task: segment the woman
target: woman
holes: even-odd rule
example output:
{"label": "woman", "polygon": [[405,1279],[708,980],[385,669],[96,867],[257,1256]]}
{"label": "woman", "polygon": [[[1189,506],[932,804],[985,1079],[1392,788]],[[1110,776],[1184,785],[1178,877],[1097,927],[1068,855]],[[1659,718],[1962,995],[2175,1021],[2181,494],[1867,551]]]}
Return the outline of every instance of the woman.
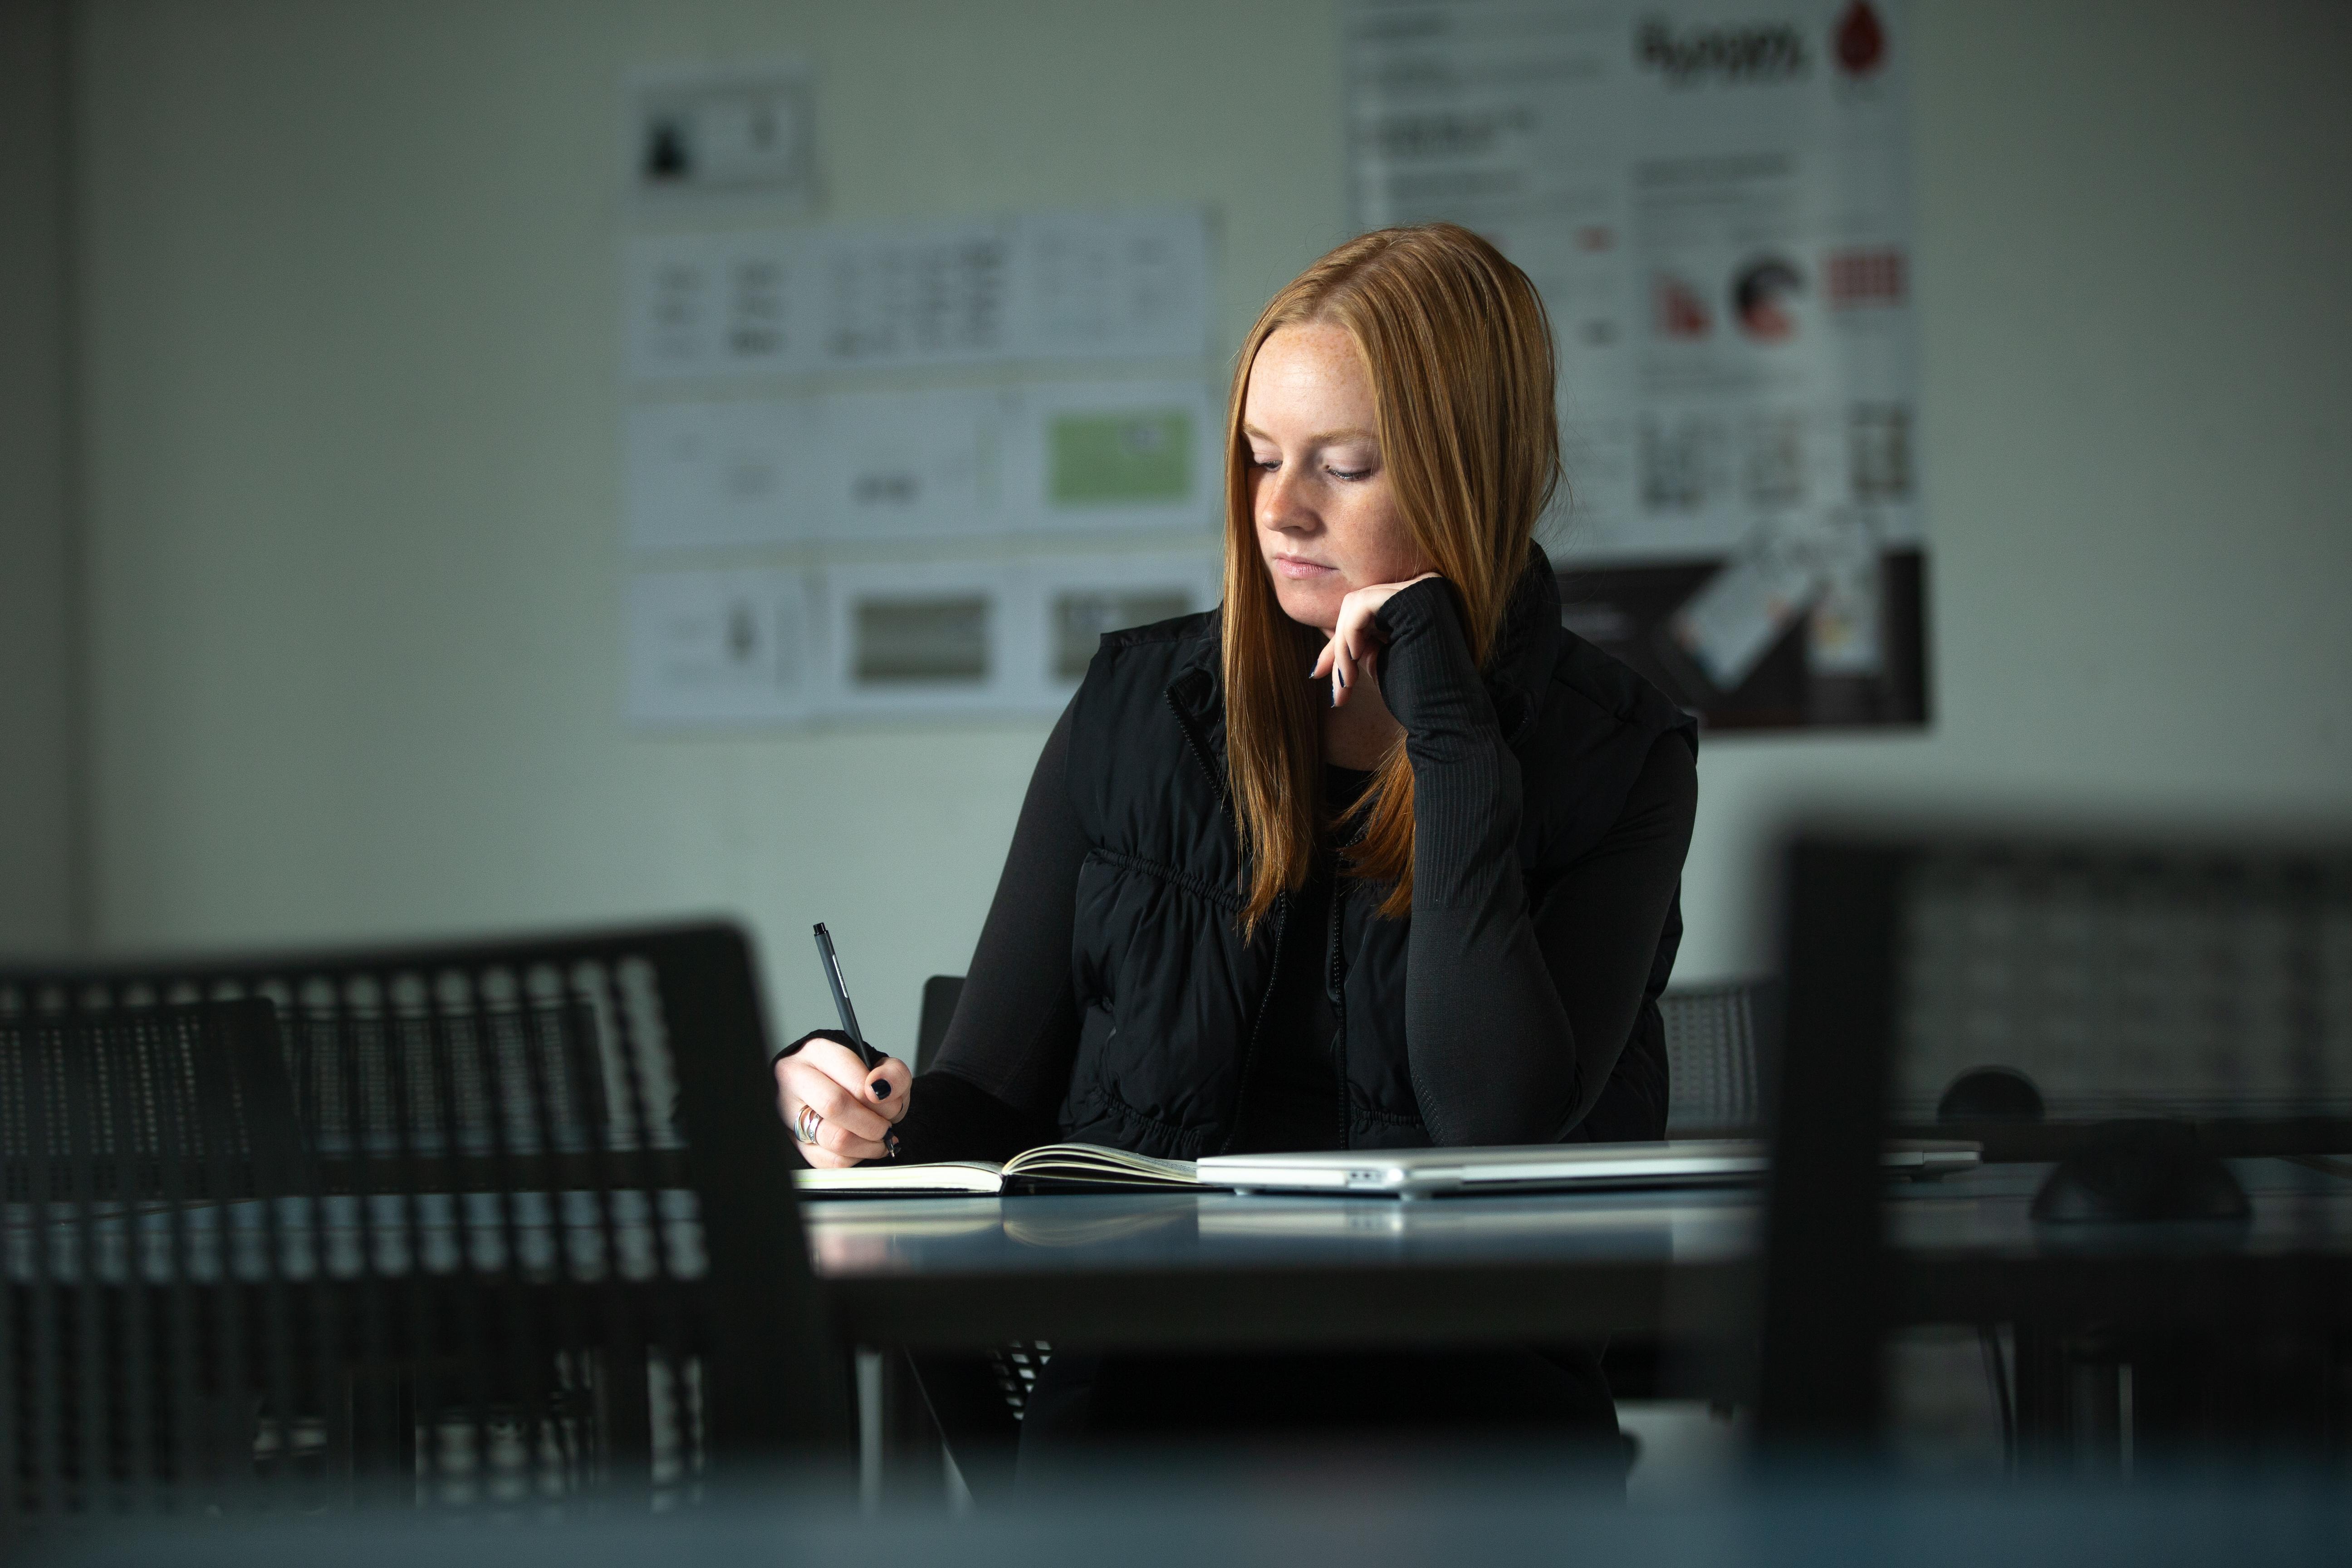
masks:
{"label": "woman", "polygon": [[[815,1165],[881,1157],[995,1159],[1062,1138],[1181,1158],[1222,1152],[1644,1139],[1663,1136],[1667,1083],[1657,1006],[1680,935],[1676,889],[1696,804],[1695,726],[1640,678],[1560,628],[1556,583],[1531,534],[1559,479],[1550,329],[1533,286],[1487,242],[1440,224],[1364,235],[1320,259],[1270,301],[1239,354],[1228,416],[1225,602],[1210,613],[1108,637],[1041,756],[962,996],[934,1069],[912,1085],[900,1063],[869,1073],[844,1045],[812,1036],[777,1061],[781,1108]],[[1170,1379],[1137,1408],[1164,1409]]]}

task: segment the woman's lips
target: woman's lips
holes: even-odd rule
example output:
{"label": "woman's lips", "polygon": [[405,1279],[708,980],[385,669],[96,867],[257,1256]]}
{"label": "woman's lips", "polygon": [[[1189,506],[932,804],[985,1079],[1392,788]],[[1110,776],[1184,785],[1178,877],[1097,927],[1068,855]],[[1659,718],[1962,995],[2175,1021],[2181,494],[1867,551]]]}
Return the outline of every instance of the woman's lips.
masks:
{"label": "woman's lips", "polygon": [[1336,574],[1337,567],[1285,554],[1278,554],[1272,558],[1273,568],[1279,575],[1295,580],[1314,580]]}

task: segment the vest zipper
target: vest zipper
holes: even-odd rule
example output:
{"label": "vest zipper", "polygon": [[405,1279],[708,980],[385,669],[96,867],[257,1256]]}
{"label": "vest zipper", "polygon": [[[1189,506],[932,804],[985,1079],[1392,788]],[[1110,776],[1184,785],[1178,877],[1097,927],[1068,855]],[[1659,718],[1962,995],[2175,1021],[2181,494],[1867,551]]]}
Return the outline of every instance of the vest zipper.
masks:
{"label": "vest zipper", "polygon": [[1278,894],[1274,909],[1275,930],[1272,959],[1267,984],[1255,1010],[1241,1064],[1239,1084],[1234,1117],[1225,1136],[1215,1152],[1229,1152],[1234,1140],[1245,1125],[1252,1076],[1251,1069],[1275,986],[1280,982],[1280,960],[1286,927],[1290,903],[1287,891]]}
{"label": "vest zipper", "polygon": [[[1240,1067],[1240,1078],[1234,1116],[1217,1152],[1227,1152],[1245,1123],[1251,1080],[1250,1071],[1275,987],[1280,977],[1280,958],[1286,928],[1290,901],[1286,891],[1277,895],[1273,912],[1275,925],[1272,961],[1268,981],[1255,1010]],[[1223,778],[1213,764],[1206,742],[1180,702],[1172,683],[1162,694],[1192,752],[1216,795],[1221,811],[1228,808],[1228,794]]]}
{"label": "vest zipper", "polygon": [[1334,1047],[1337,1062],[1339,1145],[1344,1150],[1353,1148],[1351,1106],[1349,1093],[1347,1008],[1344,994],[1343,937],[1344,905],[1357,881],[1342,874],[1341,866],[1347,852],[1361,843],[1369,828],[1366,824],[1335,851],[1326,978],[1327,990],[1339,1023]]}
{"label": "vest zipper", "polygon": [[1349,892],[1346,879],[1338,876],[1335,869],[1328,931],[1326,973],[1327,994],[1331,1001],[1338,1025],[1332,1043],[1337,1079],[1339,1148],[1353,1148],[1349,1089],[1347,1038],[1347,1010],[1344,994],[1342,958],[1343,908]]}
{"label": "vest zipper", "polygon": [[1163,692],[1164,700],[1175,718],[1191,751],[1223,809],[1228,800],[1226,784],[1209,754],[1207,744],[1177,699],[1172,682]]}

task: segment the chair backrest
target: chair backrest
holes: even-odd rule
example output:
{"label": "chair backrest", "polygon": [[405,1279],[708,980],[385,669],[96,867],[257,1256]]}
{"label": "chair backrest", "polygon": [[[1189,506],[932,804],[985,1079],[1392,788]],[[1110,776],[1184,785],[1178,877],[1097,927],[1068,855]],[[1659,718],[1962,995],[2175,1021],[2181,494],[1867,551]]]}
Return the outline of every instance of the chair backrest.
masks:
{"label": "chair backrest", "polygon": [[1775,1150],[1768,1222],[1759,1433],[1764,1442],[1865,1443],[1881,1421],[1880,1353],[1888,1267],[1882,1245],[1880,1144],[1891,1123],[1931,1119],[1933,1099],[1955,1063],[2029,1065],[2038,1078],[2078,1082],[2093,1115],[2137,1083],[2166,1086],[2154,1101],[2228,1116],[2236,1131],[2321,1141],[2273,1152],[2326,1152],[2352,1125],[2342,1110],[2352,1089],[2352,852],[2168,842],[2063,841],[1988,832],[1817,832],[1794,840],[1782,864],[1787,1019],[1771,1110]]}
{"label": "chair backrest", "polygon": [[309,1193],[316,1188],[309,1145],[296,1116],[275,1010],[262,998],[88,1011],[64,1006],[62,997],[23,996],[0,990],[0,1194],[11,1205],[243,1200]]}
{"label": "chair backrest", "polygon": [[[357,1500],[533,1509],[583,1492],[671,1502],[696,1495],[723,1468],[824,1449],[846,1437],[846,1394],[825,1342],[793,1199],[792,1160],[765,1074],[765,1030],[745,937],[732,926],[703,925],[418,948],[0,971],[0,1037],[33,1046],[48,1068],[0,1083],[0,1120],[26,1196],[8,1210],[8,1283],[0,1309],[0,1515],[215,1503],[310,1509]],[[56,1174],[56,1150],[88,1151],[100,1099],[135,1105],[143,1086],[157,1111],[109,1125],[158,1146],[191,1130],[245,1161],[215,1160],[211,1184]],[[299,1179],[272,1178],[267,1128],[299,1128]],[[57,1068],[74,1051],[104,1068]],[[255,1041],[278,1055],[265,1071]]]}
{"label": "chair backrest", "polygon": [[1781,991],[1776,980],[1754,979],[1669,989],[1659,1000],[1671,1082],[1667,1136],[1687,1137],[1754,1131],[1762,1125],[1763,1089],[1778,1038]]}
{"label": "chair backrest", "polygon": [[934,975],[925,981],[921,999],[915,1069],[919,1073],[928,1070],[935,1059],[953,1016],[964,982],[963,976]]}

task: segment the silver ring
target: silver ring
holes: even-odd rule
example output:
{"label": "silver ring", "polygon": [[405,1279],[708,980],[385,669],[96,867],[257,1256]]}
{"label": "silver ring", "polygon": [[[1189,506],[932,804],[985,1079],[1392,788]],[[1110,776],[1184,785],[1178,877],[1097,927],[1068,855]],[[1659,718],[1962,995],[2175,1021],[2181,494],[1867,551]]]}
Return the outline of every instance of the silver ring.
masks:
{"label": "silver ring", "polygon": [[818,1138],[818,1131],[824,1119],[811,1106],[804,1103],[795,1121],[795,1131],[801,1142],[806,1144],[816,1144]]}

